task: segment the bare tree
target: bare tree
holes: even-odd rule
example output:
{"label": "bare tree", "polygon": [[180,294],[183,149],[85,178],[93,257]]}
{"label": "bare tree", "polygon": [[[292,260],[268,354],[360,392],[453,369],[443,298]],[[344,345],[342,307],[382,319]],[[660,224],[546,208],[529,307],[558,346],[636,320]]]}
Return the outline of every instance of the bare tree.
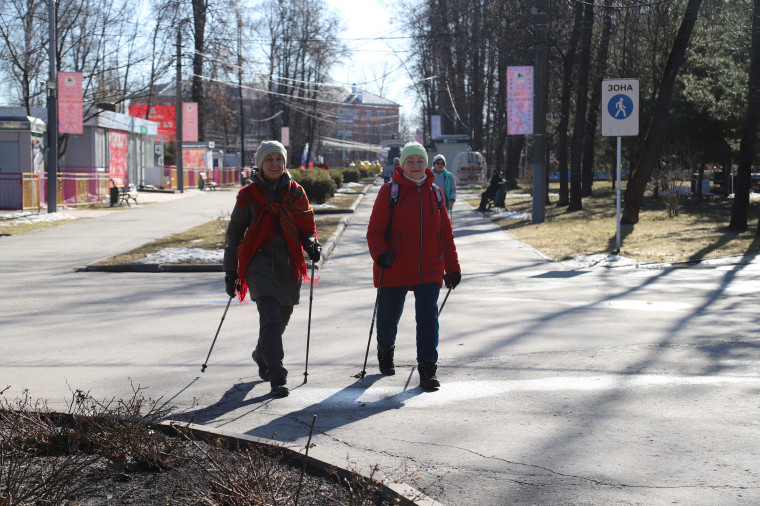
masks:
{"label": "bare tree", "polygon": [[47,69],[43,67],[47,60],[47,54],[45,49],[47,29],[47,16],[46,3],[41,0],[6,0],[0,12],[0,41],[2,48],[0,63],[2,70],[10,75],[16,88],[20,104],[26,108],[28,115],[32,106],[41,106],[45,95],[45,89],[33,85],[43,80]]}
{"label": "bare tree", "polygon": [[647,183],[657,159],[664,135],[665,129],[665,119],[668,113],[670,101],[678,71],[685,58],[686,51],[699,11],[702,0],[689,0],[664,70],[652,116],[645,140],[642,154],[633,173],[625,194],[625,203],[621,218],[621,223],[628,224],[634,224],[638,222],[638,217]]}

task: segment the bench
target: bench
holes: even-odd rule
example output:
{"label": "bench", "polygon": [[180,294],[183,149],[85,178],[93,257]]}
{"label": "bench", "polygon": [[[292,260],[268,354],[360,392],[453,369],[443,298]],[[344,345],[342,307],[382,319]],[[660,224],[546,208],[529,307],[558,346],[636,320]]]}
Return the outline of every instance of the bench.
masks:
{"label": "bench", "polygon": [[507,180],[497,186],[496,195],[492,198],[489,197],[487,201],[486,208],[488,211],[492,208],[501,208],[506,209],[505,201],[506,195]]}
{"label": "bench", "polygon": [[214,181],[208,180],[206,172],[198,172],[199,178],[198,185],[200,190],[202,191],[206,189],[212,190],[216,190],[218,188],[219,184]]}
{"label": "bench", "polygon": [[125,203],[131,208],[130,200],[137,204],[138,193],[131,184],[129,187],[124,185],[123,181],[111,180],[112,187],[111,188],[111,197],[110,204],[112,208],[117,203],[120,205]]}

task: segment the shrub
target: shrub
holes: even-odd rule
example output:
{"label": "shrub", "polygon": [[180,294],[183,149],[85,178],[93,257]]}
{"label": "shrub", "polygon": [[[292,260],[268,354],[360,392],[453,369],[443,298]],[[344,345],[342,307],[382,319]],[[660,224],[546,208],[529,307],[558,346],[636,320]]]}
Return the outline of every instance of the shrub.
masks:
{"label": "shrub", "polygon": [[336,185],[336,189],[338,189],[342,187],[344,181],[342,171],[337,169],[330,169],[328,172],[330,176],[330,178],[334,181]]}
{"label": "shrub", "polygon": [[361,170],[357,168],[347,168],[342,170],[343,181],[347,183],[350,182],[358,182],[361,176]]}
{"label": "shrub", "polygon": [[327,171],[317,170],[308,170],[294,169],[289,171],[291,175],[304,189],[311,203],[322,204],[335,194],[337,186]]}

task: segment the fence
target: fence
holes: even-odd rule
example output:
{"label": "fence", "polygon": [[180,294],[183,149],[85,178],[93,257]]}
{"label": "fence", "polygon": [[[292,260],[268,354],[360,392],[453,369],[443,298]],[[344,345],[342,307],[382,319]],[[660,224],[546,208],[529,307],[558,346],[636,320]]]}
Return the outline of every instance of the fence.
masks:
{"label": "fence", "polygon": [[[39,209],[48,202],[47,177],[43,174],[15,173],[0,173],[0,210],[22,210]],[[107,174],[99,173],[79,173],[63,172],[58,174],[57,183],[57,204],[67,206],[97,204],[106,201],[109,195],[109,180]]]}
{"label": "fence", "polygon": [[[199,186],[199,173],[212,173],[211,180],[221,186],[230,186],[239,184],[240,178],[240,169],[237,167],[218,167],[210,170],[195,168],[183,168],[183,174],[184,188],[191,188]],[[164,166],[162,173],[162,183],[160,187],[166,189],[177,189],[177,172],[175,166]]]}
{"label": "fence", "polygon": [[[25,210],[38,209],[47,204],[47,177],[43,174],[15,173],[0,172],[0,210]],[[60,172],[58,176],[57,189],[57,205],[74,206],[103,203],[108,201],[110,183],[108,174],[101,172]],[[231,186],[239,184],[240,173],[238,167],[213,168],[212,180],[220,186]],[[177,189],[176,174],[176,167],[166,165],[163,169],[162,188]],[[183,169],[185,188],[198,188],[199,172],[208,172],[202,169]]]}

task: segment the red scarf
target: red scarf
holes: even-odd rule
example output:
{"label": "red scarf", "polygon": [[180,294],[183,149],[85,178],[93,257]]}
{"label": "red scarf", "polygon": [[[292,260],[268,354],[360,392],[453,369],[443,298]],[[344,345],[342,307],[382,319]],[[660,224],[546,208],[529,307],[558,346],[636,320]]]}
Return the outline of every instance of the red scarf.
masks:
{"label": "red scarf", "polygon": [[279,191],[276,201],[270,203],[255,183],[251,184],[240,190],[237,196],[238,206],[245,207],[256,205],[254,221],[248,228],[238,248],[237,255],[238,259],[239,297],[241,301],[245,298],[248,288],[246,272],[253,255],[270,239],[278,222],[283,232],[289,252],[294,263],[294,268],[300,280],[307,275],[307,269],[303,254],[300,237],[317,236],[313,210],[303,189],[295,181],[290,180],[285,188]]}

